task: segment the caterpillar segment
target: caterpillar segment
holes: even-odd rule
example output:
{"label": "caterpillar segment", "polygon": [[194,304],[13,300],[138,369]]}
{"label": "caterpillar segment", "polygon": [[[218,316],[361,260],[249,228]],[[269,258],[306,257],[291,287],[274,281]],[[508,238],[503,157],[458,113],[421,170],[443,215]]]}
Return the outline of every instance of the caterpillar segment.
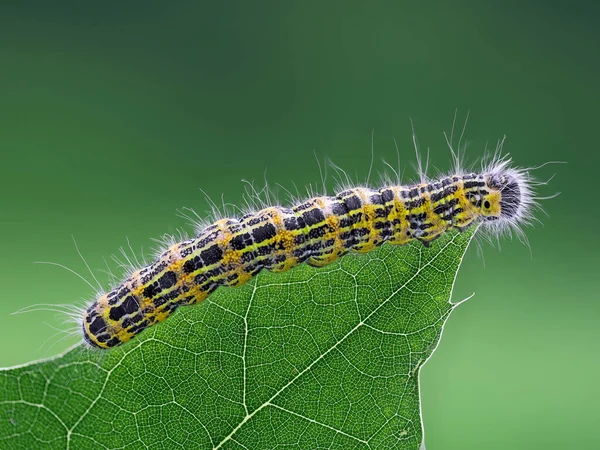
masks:
{"label": "caterpillar segment", "polygon": [[238,286],[244,284],[263,269],[278,272],[286,271],[303,262],[318,267],[328,265],[349,252],[369,252],[386,242],[402,246],[416,239],[426,246],[450,229],[462,230],[477,221],[509,220],[519,211],[521,200],[518,180],[508,172],[451,176],[429,183],[410,186],[389,186],[376,190],[364,187],[347,189],[334,196],[315,197],[292,208],[273,206],[237,219],[222,219],[204,229],[197,237],[172,245],[153,263],[133,273],[118,286],[95,300],[88,308],[83,319],[84,340],[92,347],[106,349],[125,343],[145,329],[166,319],[181,306],[199,303],[220,286]]}

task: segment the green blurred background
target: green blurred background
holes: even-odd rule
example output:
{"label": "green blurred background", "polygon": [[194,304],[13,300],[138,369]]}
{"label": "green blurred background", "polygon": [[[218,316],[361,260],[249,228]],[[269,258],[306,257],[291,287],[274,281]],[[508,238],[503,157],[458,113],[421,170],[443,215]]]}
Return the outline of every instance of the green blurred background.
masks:
{"label": "green blurred background", "polygon": [[76,341],[59,339],[54,328],[64,329],[61,316],[42,312],[13,316],[9,313],[35,303],[83,303],[92,291],[76,277],[61,268],[32,264],[36,261],[53,261],[87,274],[70,237],[74,235],[87,261],[102,276],[103,261],[130,240],[135,249],[153,247],[152,239],[186,224],[175,212],[186,205],[202,213],[209,207],[200,188],[216,199],[240,204],[244,178],[262,185],[265,168],[270,184],[281,183],[289,189],[320,181],[313,150],[364,179],[369,165],[371,130],[375,130],[376,169],[383,169],[381,157],[395,163],[394,136],[410,177],[414,161],[409,118],[413,118],[421,148],[430,147],[432,163],[444,171],[450,163],[442,132],[450,130],[455,109],[461,127],[467,111],[471,111],[467,132],[471,161],[506,133],[505,148],[519,165],[533,165],[553,160],[569,161],[567,165],[546,166],[535,173],[542,179],[558,174],[541,194],[563,193],[543,203],[549,217],[539,214],[543,224],[527,230],[532,251],[517,241],[503,240],[501,252],[484,243],[485,264],[472,247],[459,275],[455,291],[456,301],[475,291],[476,296],[452,315],[438,350],[421,373],[427,449],[599,449],[600,352],[598,291],[599,283],[598,190],[599,142],[600,9],[595,2],[363,2],[359,1],[269,2],[64,2],[2,2],[0,9],[0,276],[0,366],[10,366],[59,353]]}

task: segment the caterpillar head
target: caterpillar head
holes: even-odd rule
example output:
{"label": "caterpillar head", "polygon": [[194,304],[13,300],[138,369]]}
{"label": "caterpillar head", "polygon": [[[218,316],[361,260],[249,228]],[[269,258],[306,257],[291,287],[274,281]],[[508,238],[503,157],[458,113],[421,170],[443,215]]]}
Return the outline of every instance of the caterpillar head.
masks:
{"label": "caterpillar head", "polygon": [[523,219],[527,220],[533,201],[529,178],[527,171],[505,167],[503,163],[493,170],[485,174],[484,178],[486,186],[481,196],[480,213],[484,220],[489,221],[497,221],[498,225],[506,224],[511,225],[519,224]]}
{"label": "caterpillar head", "polygon": [[495,217],[499,218],[510,219],[518,215],[521,205],[521,190],[518,179],[510,174],[491,174],[487,181],[488,186],[493,189],[492,193],[488,195],[489,199],[484,199],[482,206],[482,210],[486,212],[489,211],[493,212]]}

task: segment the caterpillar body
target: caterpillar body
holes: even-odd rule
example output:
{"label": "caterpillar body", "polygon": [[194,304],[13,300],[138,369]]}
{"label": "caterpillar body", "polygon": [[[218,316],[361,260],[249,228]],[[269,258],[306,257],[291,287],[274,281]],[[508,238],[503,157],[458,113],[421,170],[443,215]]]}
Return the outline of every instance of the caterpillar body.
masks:
{"label": "caterpillar body", "polygon": [[318,196],[291,207],[272,206],[237,218],[221,219],[199,232],[196,237],[172,245],[151,264],[133,272],[118,286],[96,298],[83,314],[81,325],[85,342],[94,348],[107,349],[125,343],[147,328],[168,318],[181,306],[198,304],[220,286],[240,286],[264,269],[280,273],[304,262],[319,267],[329,264],[349,252],[369,252],[386,242],[396,245],[404,245],[416,239],[426,245],[452,229],[461,230],[476,223],[495,232],[527,223],[531,217],[531,206],[537,204],[531,192],[533,183],[527,170],[511,168],[509,159],[497,160],[478,173],[462,173],[408,186],[390,185],[377,189],[365,187],[350,187],[332,196]]}

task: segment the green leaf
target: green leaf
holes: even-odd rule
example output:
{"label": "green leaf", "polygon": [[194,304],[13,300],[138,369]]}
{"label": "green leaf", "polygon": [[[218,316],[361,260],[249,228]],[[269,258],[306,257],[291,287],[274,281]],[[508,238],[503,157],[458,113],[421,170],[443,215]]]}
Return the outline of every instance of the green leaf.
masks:
{"label": "green leaf", "polygon": [[444,323],[455,306],[449,301],[457,270],[475,230],[462,233],[448,233],[427,248],[417,243],[402,247],[387,245],[366,255],[349,255],[326,268],[316,269],[303,265],[283,274],[262,273],[242,288],[221,288],[200,305],[181,309],[175,316],[119,349],[105,352],[91,351],[79,346],[61,356],[0,372],[0,448],[187,448],[260,449],[267,448],[418,449],[423,441],[419,397],[419,371],[439,343]]}

